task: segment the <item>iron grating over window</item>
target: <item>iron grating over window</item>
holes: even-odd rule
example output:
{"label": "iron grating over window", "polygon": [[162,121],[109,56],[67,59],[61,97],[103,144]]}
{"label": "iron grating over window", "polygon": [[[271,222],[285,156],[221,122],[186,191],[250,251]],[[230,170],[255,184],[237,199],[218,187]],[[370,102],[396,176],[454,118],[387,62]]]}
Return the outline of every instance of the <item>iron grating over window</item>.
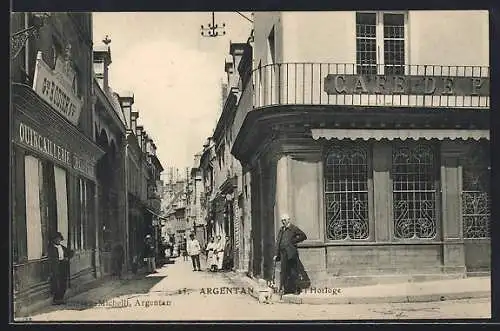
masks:
{"label": "iron grating over window", "polygon": [[464,238],[474,239],[485,238],[490,238],[490,158],[488,146],[484,145],[480,146],[475,145],[470,147],[463,160],[462,165],[462,206],[463,228]]}
{"label": "iron grating over window", "polygon": [[366,146],[352,145],[332,146],[327,152],[325,160],[325,186],[326,220],[327,238],[331,240],[356,240],[367,239],[369,235],[368,200],[368,154]]}
{"label": "iron grating over window", "polygon": [[393,192],[393,207],[394,235],[396,239],[430,239],[435,237],[436,233],[437,214],[436,209],[436,181],[437,177],[436,158],[436,154],[432,145],[428,144],[414,144],[408,145],[397,145],[393,147],[392,168]]}

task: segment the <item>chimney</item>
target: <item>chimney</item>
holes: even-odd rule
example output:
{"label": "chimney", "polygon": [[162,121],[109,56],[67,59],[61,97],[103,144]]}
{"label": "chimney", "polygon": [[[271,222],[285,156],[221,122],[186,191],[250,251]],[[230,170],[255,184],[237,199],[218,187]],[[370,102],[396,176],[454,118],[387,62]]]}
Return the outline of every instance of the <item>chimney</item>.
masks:
{"label": "chimney", "polygon": [[125,91],[119,94],[119,101],[124,113],[126,122],[125,124],[127,128],[131,129],[131,120],[132,106],[134,103],[134,94],[128,91]]}
{"label": "chimney", "polygon": [[95,46],[93,50],[93,60],[94,74],[96,78],[101,89],[106,90],[109,86],[109,65],[112,63],[111,58],[111,54],[109,45],[111,42],[107,35],[103,42],[103,44]]}
{"label": "chimney", "polygon": [[237,85],[240,83],[240,77],[245,78],[243,77],[245,73],[240,70],[242,66],[239,64],[246,64],[241,62],[244,56],[248,51],[249,45],[246,43],[230,43],[230,55],[232,56],[232,60],[234,64],[234,70],[238,72],[238,80],[234,82],[231,84],[231,88],[235,88],[239,89],[241,87]]}
{"label": "chimney", "polygon": [[152,146],[152,153],[155,157],[156,155],[157,148],[156,144],[153,143]]}
{"label": "chimney", "polygon": [[229,88],[233,87],[232,86],[232,81],[234,74],[234,66],[232,61],[226,61],[225,59],[225,64],[224,69],[227,75],[227,83]]}
{"label": "chimney", "polygon": [[148,153],[150,155],[154,155],[153,153],[153,149],[154,143],[153,139],[150,138],[148,142],[147,154]]}
{"label": "chimney", "polygon": [[244,53],[246,48],[249,46],[245,43],[230,43],[230,54],[232,57],[232,61],[234,64],[234,68],[238,68],[239,65]]}
{"label": "chimney", "polygon": [[141,147],[142,149],[143,130],[144,130],[143,126],[137,126],[136,129],[135,133],[138,140],[138,143]]}
{"label": "chimney", "polygon": [[134,134],[136,133],[137,129],[137,120],[139,117],[139,112],[137,111],[131,111],[131,124],[129,128]]}
{"label": "chimney", "polygon": [[147,145],[149,138],[146,132],[147,131],[143,131],[143,137],[142,142],[141,149],[144,155],[145,154],[147,153]]}

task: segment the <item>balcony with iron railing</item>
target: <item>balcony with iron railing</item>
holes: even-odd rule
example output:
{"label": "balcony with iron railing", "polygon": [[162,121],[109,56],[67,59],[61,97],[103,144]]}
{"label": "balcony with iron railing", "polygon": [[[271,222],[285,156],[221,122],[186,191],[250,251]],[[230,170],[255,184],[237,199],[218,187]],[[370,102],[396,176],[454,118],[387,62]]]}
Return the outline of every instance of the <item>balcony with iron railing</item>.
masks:
{"label": "balcony with iron railing", "polygon": [[336,63],[277,63],[255,69],[251,72],[253,108],[258,108],[277,105],[338,105],[363,106],[420,107],[489,108],[489,67],[485,66],[406,65],[397,66],[344,64]]}
{"label": "balcony with iron railing", "polygon": [[396,66],[365,64],[361,65],[341,63],[278,63],[263,66],[252,70],[240,77],[240,95],[232,129],[234,138],[238,135],[248,112],[278,107],[303,105],[309,107],[320,106],[324,107],[332,106],[332,111],[339,106],[347,106],[391,108],[448,108],[488,110],[490,106],[490,70],[488,66],[424,65],[404,65]]}

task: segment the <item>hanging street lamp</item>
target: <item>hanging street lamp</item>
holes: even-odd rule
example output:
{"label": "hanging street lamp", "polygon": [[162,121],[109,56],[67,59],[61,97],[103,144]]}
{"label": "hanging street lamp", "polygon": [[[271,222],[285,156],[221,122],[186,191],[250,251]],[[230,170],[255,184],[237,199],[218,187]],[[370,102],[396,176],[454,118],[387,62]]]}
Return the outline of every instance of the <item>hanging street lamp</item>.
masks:
{"label": "hanging street lamp", "polygon": [[208,23],[208,27],[203,27],[205,26],[201,25],[201,35],[204,37],[216,37],[225,35],[225,30],[224,32],[225,24],[226,23],[222,23],[222,26],[219,26],[219,25],[215,23],[215,15],[213,11],[212,13],[212,23]]}

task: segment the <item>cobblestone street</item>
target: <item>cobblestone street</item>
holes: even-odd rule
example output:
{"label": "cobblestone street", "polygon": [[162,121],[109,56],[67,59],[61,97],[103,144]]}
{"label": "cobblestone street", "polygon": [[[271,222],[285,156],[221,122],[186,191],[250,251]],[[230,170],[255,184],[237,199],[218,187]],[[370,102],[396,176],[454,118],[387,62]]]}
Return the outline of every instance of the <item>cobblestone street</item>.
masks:
{"label": "cobblestone street", "polygon": [[49,307],[27,319],[32,321],[111,320],[161,320],[165,321],[186,320],[332,320],[359,319],[415,319],[466,318],[490,318],[490,299],[477,299],[422,303],[390,304],[322,305],[290,304],[261,304],[249,295],[233,291],[233,294],[208,294],[208,289],[219,289],[223,287],[235,287],[221,274],[214,274],[206,272],[191,272],[191,263],[178,258],[175,263],[164,266],[159,272],[142,278],[108,282],[102,286],[69,299],[66,305]]}

